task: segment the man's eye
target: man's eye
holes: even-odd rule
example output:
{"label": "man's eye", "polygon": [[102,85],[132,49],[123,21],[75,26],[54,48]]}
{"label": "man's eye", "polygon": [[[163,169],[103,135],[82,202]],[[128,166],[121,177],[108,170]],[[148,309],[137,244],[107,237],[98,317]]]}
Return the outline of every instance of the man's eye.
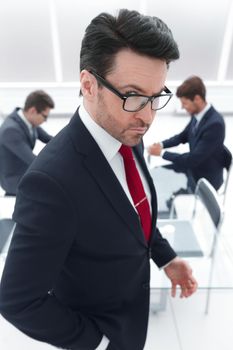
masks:
{"label": "man's eye", "polygon": [[138,92],[132,91],[127,91],[125,94],[125,95],[130,96],[138,95]]}

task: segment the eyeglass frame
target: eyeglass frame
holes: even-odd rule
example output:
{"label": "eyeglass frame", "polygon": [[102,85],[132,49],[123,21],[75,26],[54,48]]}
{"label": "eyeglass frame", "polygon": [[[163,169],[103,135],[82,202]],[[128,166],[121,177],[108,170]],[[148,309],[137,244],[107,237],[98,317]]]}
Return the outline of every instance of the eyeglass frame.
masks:
{"label": "eyeglass frame", "polygon": [[[151,102],[151,109],[154,111],[160,110],[164,108],[168,103],[174,94],[172,93],[165,85],[163,91],[167,94],[157,94],[152,96],[148,96],[140,94],[133,94],[129,93],[125,95],[120,93],[115,87],[104,78],[95,72],[93,71],[89,71],[96,79],[99,82],[105,87],[116,95],[123,100],[123,104],[122,108],[127,112],[137,112],[143,109],[148,103],[149,102]],[[138,109],[132,111],[125,109],[125,104],[128,97],[135,97],[135,96],[148,98],[148,100],[143,106],[138,108]],[[152,104],[155,98],[161,97],[162,96],[168,96],[169,98],[163,107],[158,108],[154,109],[152,108]]]}
{"label": "eyeglass frame", "polygon": [[41,114],[42,116],[46,122],[47,118],[48,120],[48,115],[46,115],[41,112],[39,112],[40,116]]}

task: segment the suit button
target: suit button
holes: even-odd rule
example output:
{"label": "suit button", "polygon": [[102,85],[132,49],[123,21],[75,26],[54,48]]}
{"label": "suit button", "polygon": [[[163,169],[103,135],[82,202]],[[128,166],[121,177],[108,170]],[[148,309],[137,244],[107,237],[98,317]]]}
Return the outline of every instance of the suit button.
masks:
{"label": "suit button", "polygon": [[143,289],[148,290],[150,288],[150,284],[148,283],[143,283],[142,286]]}

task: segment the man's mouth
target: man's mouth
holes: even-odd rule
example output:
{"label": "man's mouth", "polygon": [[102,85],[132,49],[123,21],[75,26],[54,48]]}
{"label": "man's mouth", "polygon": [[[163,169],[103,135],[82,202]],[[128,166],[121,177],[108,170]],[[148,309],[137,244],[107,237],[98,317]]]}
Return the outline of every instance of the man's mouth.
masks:
{"label": "man's mouth", "polygon": [[147,127],[131,127],[130,130],[139,134],[145,134],[146,130],[147,132]]}

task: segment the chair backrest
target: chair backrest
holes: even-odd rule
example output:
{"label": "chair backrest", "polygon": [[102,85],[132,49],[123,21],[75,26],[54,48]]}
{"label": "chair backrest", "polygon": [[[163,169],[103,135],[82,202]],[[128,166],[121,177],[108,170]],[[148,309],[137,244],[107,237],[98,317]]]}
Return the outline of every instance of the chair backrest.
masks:
{"label": "chair backrest", "polygon": [[15,197],[8,197],[0,196],[0,255],[3,254],[5,255],[9,246],[15,224],[12,218],[15,202]]}
{"label": "chair backrest", "polygon": [[202,178],[198,180],[198,181],[195,192],[196,197],[200,199],[204,205],[210,216],[216,228],[218,228],[222,220],[222,209],[220,205],[218,195],[216,191],[213,186],[209,183],[209,181],[204,178]]}
{"label": "chair backrest", "polygon": [[13,231],[15,224],[15,223],[12,219],[8,218],[4,219],[0,219],[0,254],[1,254],[6,251],[7,251],[9,245],[8,242],[11,238],[11,235]]}
{"label": "chair backrest", "polygon": [[232,163],[232,154],[228,148],[224,145],[223,156],[223,167],[228,171],[229,171]]}
{"label": "chair backrest", "polygon": [[222,162],[222,164],[225,170],[224,179],[224,180],[223,184],[218,192],[222,197],[222,201],[223,205],[225,204],[227,188],[228,188],[230,174],[232,169],[232,154],[229,149],[225,146],[224,146]]}

